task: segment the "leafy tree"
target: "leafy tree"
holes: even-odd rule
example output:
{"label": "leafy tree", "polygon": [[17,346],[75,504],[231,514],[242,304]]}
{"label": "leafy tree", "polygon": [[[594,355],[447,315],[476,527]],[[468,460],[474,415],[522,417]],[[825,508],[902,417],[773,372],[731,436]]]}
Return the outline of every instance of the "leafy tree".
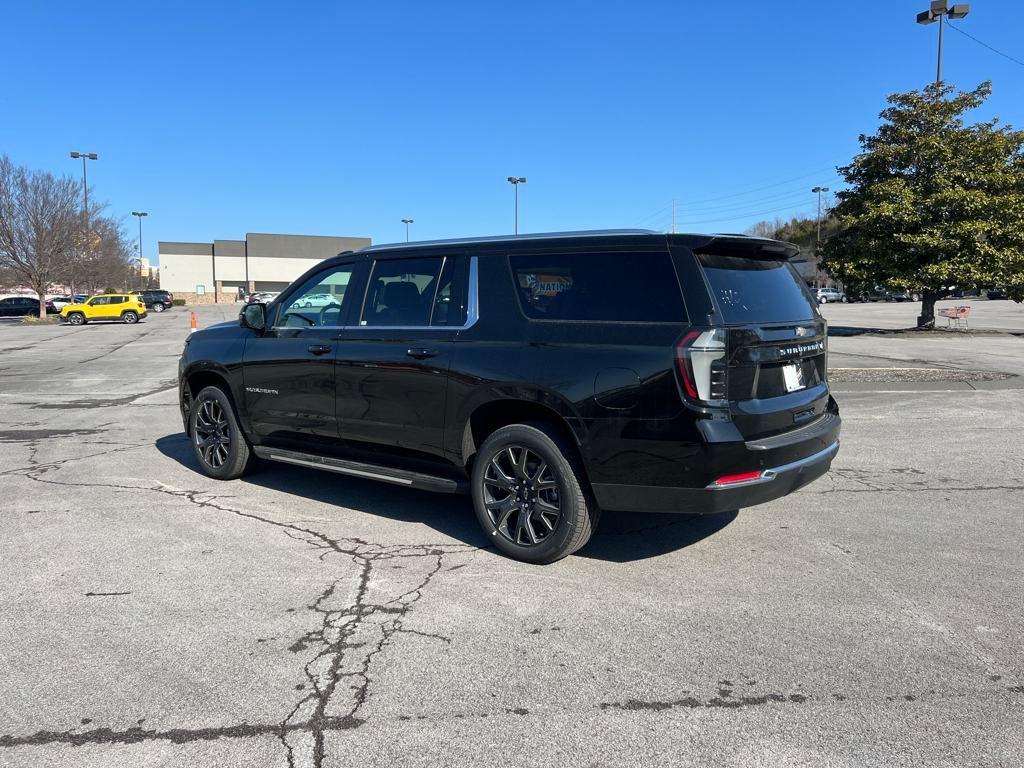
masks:
{"label": "leafy tree", "polygon": [[939,82],[922,90],[890,95],[877,134],[859,137],[863,151],[839,171],[850,187],[837,193],[838,202],[832,211],[843,228],[823,246],[823,266],[843,281],[886,284],[922,294],[919,328],[935,325],[934,303],[957,289],[1003,285],[1014,300],[1024,300],[1024,132],[1000,125],[997,119],[966,125],[963,114],[982,105],[992,90],[987,81],[973,91],[954,93],[954,88]]}

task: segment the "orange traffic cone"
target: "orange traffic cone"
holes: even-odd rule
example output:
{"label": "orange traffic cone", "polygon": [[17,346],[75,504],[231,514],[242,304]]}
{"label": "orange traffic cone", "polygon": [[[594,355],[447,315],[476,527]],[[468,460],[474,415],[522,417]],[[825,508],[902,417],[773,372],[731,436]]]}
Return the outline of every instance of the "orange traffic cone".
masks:
{"label": "orange traffic cone", "polygon": [[195,311],[190,311],[190,328],[189,332],[190,334],[195,331],[197,327]]}

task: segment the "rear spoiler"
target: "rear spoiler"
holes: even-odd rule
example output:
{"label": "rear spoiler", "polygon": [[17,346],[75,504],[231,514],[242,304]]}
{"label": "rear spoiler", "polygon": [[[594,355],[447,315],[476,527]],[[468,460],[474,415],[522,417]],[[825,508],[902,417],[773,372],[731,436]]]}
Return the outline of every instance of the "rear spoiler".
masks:
{"label": "rear spoiler", "polygon": [[706,243],[692,249],[695,254],[726,255],[739,255],[749,258],[780,259],[789,260],[800,254],[800,248],[792,243],[762,238],[739,235],[712,235]]}

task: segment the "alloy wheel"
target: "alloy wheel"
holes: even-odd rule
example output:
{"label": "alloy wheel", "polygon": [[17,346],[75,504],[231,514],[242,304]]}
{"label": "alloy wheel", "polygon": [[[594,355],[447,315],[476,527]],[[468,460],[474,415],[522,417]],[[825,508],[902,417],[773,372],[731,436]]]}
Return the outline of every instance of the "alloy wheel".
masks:
{"label": "alloy wheel", "polygon": [[212,468],[220,468],[226,461],[230,452],[231,444],[229,425],[222,407],[216,400],[205,400],[200,403],[194,428],[194,436],[195,444],[204,462]]}
{"label": "alloy wheel", "polygon": [[520,445],[504,446],[491,458],[483,476],[483,501],[492,525],[502,536],[518,546],[533,547],[543,542],[555,532],[561,518],[559,483],[552,469],[542,457],[532,450]]}

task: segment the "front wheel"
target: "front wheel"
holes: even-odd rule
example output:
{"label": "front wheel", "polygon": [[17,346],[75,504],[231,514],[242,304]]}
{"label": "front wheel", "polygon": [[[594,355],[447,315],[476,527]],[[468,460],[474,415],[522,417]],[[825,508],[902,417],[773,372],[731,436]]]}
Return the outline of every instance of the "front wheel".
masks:
{"label": "front wheel", "polygon": [[67,318],[67,322],[71,325],[77,326],[84,325],[86,321],[84,314],[77,312],[73,312],[68,314]]}
{"label": "front wheel", "polygon": [[478,520],[497,548],[513,558],[532,563],[547,564],[563,558],[582,547],[590,538],[599,518],[599,510],[588,491],[584,475],[573,450],[545,423],[509,425],[496,430],[481,445],[474,462],[472,477],[472,496]]}
{"label": "front wheel", "polygon": [[133,311],[127,311],[122,314],[122,319],[124,323],[129,324],[134,324],[138,322],[139,318],[137,313]]}
{"label": "front wheel", "polygon": [[189,434],[194,453],[205,474],[216,479],[225,480],[236,479],[245,473],[250,463],[251,452],[238,424],[230,400],[219,387],[210,386],[201,390],[193,402],[189,414]]}

